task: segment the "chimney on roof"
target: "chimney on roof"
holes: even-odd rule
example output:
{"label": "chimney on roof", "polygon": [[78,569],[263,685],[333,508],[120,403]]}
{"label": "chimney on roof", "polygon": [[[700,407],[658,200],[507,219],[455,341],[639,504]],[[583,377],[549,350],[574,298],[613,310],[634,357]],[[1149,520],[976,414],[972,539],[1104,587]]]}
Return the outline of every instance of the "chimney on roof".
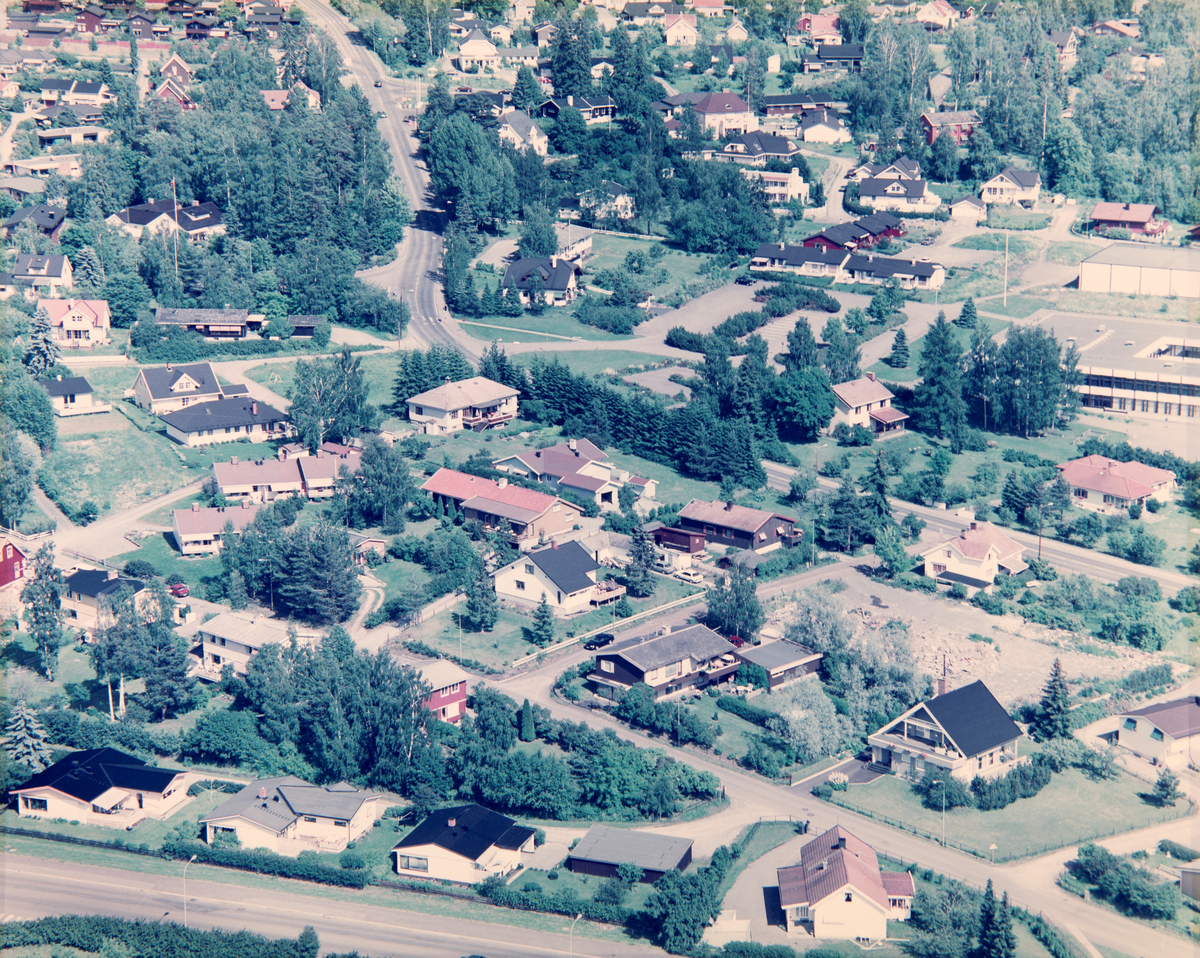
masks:
{"label": "chimney on roof", "polygon": [[556,254],[555,255],[551,255],[550,260],[551,268],[556,270],[558,263],[558,258]]}
{"label": "chimney on roof", "polygon": [[970,530],[975,531],[978,527],[976,521],[971,521],[969,525]]}
{"label": "chimney on roof", "polygon": [[497,486],[499,489],[503,489],[507,487],[508,481],[507,477],[502,477],[497,480]]}
{"label": "chimney on roof", "polygon": [[558,548],[558,544],[556,540],[552,540],[551,545],[552,550],[557,550]]}
{"label": "chimney on roof", "polygon": [[166,365],[166,371],[171,373],[172,369],[172,365],[169,361]]}
{"label": "chimney on roof", "polygon": [[779,246],[779,247],[782,252],[785,248],[785,243],[780,241]]}
{"label": "chimney on roof", "polygon": [[447,822],[448,827],[453,828],[456,826],[456,818],[449,818]]}
{"label": "chimney on roof", "polygon": [[58,382],[62,382],[63,378],[62,374],[58,374],[56,378]]}
{"label": "chimney on roof", "polygon": [[574,100],[573,95],[569,95],[568,94],[567,99],[568,106],[573,106],[573,104]]}
{"label": "chimney on roof", "polygon": [[231,456],[230,463],[232,465],[237,465],[239,460],[237,456]]}
{"label": "chimney on roof", "polygon": [[324,449],[318,449],[315,456],[319,459],[324,459]]}
{"label": "chimney on roof", "polygon": [[268,792],[266,786],[261,786],[258,793],[258,798],[265,800],[268,796]]}
{"label": "chimney on roof", "polygon": [[107,581],[113,581],[119,578],[119,574],[118,570],[113,569],[107,571]]}
{"label": "chimney on roof", "polygon": [[241,504],[241,509],[248,509],[250,505],[249,499],[243,498]]}
{"label": "chimney on roof", "polygon": [[726,505],[725,503],[724,511],[731,512],[734,506],[734,502],[731,500],[727,500]]}
{"label": "chimney on roof", "polygon": [[865,374],[866,378],[871,381],[875,381],[876,377],[874,373],[868,370]]}
{"label": "chimney on roof", "polygon": [[191,512],[198,512],[201,505],[197,502],[192,503]]}
{"label": "chimney on roof", "polygon": [[839,849],[846,849],[846,838],[843,836],[838,836],[836,847]]}
{"label": "chimney on roof", "polygon": [[570,450],[578,455],[577,440],[575,439],[570,439],[568,442],[568,446]]}
{"label": "chimney on roof", "polygon": [[252,416],[257,416],[258,412],[257,401],[253,401],[251,408]]}

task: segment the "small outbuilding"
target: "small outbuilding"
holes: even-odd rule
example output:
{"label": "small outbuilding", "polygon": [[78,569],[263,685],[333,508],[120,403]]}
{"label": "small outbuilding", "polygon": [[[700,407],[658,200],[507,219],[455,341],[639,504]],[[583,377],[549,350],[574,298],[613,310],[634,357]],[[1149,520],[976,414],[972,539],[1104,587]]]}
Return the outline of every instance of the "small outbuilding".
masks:
{"label": "small outbuilding", "polygon": [[692,861],[692,840],[688,839],[602,825],[594,825],[570,853],[567,860],[568,868],[575,873],[605,877],[617,877],[620,864],[632,864],[642,869],[641,882],[654,883],[670,870],[684,871]]}
{"label": "small outbuilding", "polygon": [[767,672],[769,679],[769,689],[773,690],[789,682],[813,673],[818,669],[823,654],[802,645],[784,640],[779,640],[755,646],[745,646],[735,652],[735,656],[747,664],[760,666]]}

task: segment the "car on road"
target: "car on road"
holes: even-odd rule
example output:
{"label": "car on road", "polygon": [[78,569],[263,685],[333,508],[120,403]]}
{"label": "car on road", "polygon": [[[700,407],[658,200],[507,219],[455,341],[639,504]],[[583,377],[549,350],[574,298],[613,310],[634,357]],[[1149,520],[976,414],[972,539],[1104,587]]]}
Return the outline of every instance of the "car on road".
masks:
{"label": "car on road", "polygon": [[676,578],[693,585],[697,585],[703,583],[703,577],[696,569],[684,569],[675,573]]}
{"label": "car on road", "polygon": [[756,282],[755,278],[748,275],[743,275],[738,277],[734,282],[738,285],[747,286],[752,285]]}
{"label": "car on road", "polygon": [[921,241],[921,246],[930,246],[935,245],[936,237],[932,236],[925,236]]}
{"label": "car on road", "polygon": [[600,633],[587,640],[584,645],[584,649],[590,651],[594,651],[610,644],[615,640],[615,635],[608,633]]}
{"label": "car on road", "polygon": [[381,119],[386,119],[387,115],[386,111],[378,111],[376,115]]}
{"label": "car on road", "polygon": [[185,598],[191,593],[188,585],[184,583],[174,583],[169,586],[169,591],[171,595],[177,598]]}
{"label": "car on road", "polygon": [[383,82],[381,79],[377,79],[374,83],[374,88],[383,88]]}

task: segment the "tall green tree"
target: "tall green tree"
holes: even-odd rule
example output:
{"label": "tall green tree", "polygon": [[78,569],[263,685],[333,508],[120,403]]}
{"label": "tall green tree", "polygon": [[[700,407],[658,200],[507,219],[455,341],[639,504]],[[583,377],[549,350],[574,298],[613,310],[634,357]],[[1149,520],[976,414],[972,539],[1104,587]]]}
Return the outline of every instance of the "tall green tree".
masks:
{"label": "tall green tree", "polygon": [[11,709],[10,716],[5,728],[7,738],[4,748],[9,761],[14,764],[25,766],[34,772],[40,772],[50,764],[52,751],[46,731],[39,721],[35,712],[23,700],[17,702]]}
{"label": "tall green tree", "polygon": [[149,710],[164,720],[170,715],[186,711],[191,704],[195,689],[195,678],[189,675],[188,650],[187,643],[165,623],[155,623],[145,630],[142,650],[144,689],[141,698]]}
{"label": "tall green tree", "polygon": [[941,438],[949,438],[953,453],[961,452],[965,438],[966,422],[966,406],[962,394],[961,349],[952,327],[946,320],[944,312],[939,312],[937,319],[925,337],[918,366],[920,381],[914,390],[914,405],[920,428]]}
{"label": "tall green tree", "polygon": [[820,365],[818,349],[808,318],[801,317],[787,334],[786,341],[786,351],[777,357],[777,361],[783,365],[786,371],[795,372]]}
{"label": "tall green tree", "polygon": [[536,733],[533,710],[529,699],[525,697],[521,710],[519,731],[518,736],[521,741],[526,742],[533,742],[536,738]]}
{"label": "tall green tree", "polygon": [[370,386],[365,380],[360,359],[345,348],[335,359],[297,360],[294,384],[288,393],[292,403],[289,409],[289,415],[302,440],[314,454],[328,438],[335,438],[343,441],[374,427],[378,420],[378,410],[368,403]]}
{"label": "tall green tree", "polygon": [[705,620],[717,631],[728,636],[739,636],[748,640],[756,634],[765,621],[765,615],[757,595],[754,574],[741,563],[734,561],[725,576],[718,578],[717,584],[708,590],[708,609]]}
{"label": "tall green tree", "polygon": [[1093,170],[1092,151],[1075,125],[1069,120],[1064,119],[1052,125],[1047,135],[1044,159],[1048,183],[1053,190],[1071,196],[1082,197],[1095,194],[1096,185]]}
{"label": "tall green tree", "polygon": [[35,466],[32,456],[23,448],[20,436],[9,424],[0,434],[0,525],[10,528],[16,528],[25,512],[33,491]]}
{"label": "tall green tree", "polygon": [[910,352],[905,331],[902,327],[897,329],[893,339],[892,350],[887,359],[888,364],[894,368],[906,368],[909,362]]}
{"label": "tall green tree", "polygon": [[991,135],[985,127],[979,127],[974,130],[970,138],[968,147],[967,168],[978,186],[1000,171],[1001,159]]}
{"label": "tall green tree", "polygon": [[61,354],[61,350],[54,336],[49,313],[45,305],[40,304],[31,320],[29,348],[25,358],[26,365],[33,377],[38,378],[45,376],[57,364]]}
{"label": "tall green tree", "polygon": [[466,616],[477,631],[492,632],[499,617],[499,605],[492,578],[487,572],[482,562],[478,562],[474,573],[467,581],[467,590]]}
{"label": "tall green tree", "polygon": [[505,222],[515,214],[517,207],[515,175],[511,163],[500,151],[498,141],[494,135],[490,136],[464,113],[455,112],[433,130],[429,147],[429,166],[431,178],[438,193],[454,205],[456,218],[467,221],[467,209],[485,225]]}
{"label": "tall green tree", "polygon": [[1039,434],[1050,428],[1060,419],[1071,420],[1079,407],[1079,397],[1074,387],[1079,383],[1078,354],[1073,344],[1064,351],[1052,332],[1036,326],[1011,328],[1004,343],[996,353],[996,404],[994,408],[997,425],[1015,434],[1026,437]]}
{"label": "tall green tree", "polygon": [[27,580],[21,591],[20,598],[25,607],[24,618],[38,653],[42,670],[48,680],[53,681],[57,670],[59,651],[63,643],[62,632],[63,613],[61,607],[61,599],[66,583],[61,571],[56,567],[52,543],[47,543],[40,548],[34,556],[32,568],[26,572]]}
{"label": "tall green tree", "polygon": [[1039,704],[1038,712],[1033,724],[1035,735],[1042,740],[1070,738],[1072,728],[1070,700],[1070,694],[1065,674],[1060,661],[1056,658],[1053,664]]}
{"label": "tall green tree", "polygon": [[939,181],[947,183],[957,181],[959,169],[958,147],[953,137],[942,135],[936,138],[931,148],[930,165],[934,175]]}
{"label": "tall green tree", "polygon": [[553,612],[548,602],[547,595],[543,591],[540,601],[534,611],[532,625],[529,631],[531,639],[536,646],[544,648],[553,642],[556,630],[556,625]]}
{"label": "tall green tree", "polygon": [[404,22],[405,30],[402,42],[409,65],[421,67],[429,62],[432,56],[432,47],[428,14],[424,0],[408,0],[400,6],[400,15]]}
{"label": "tall green tree", "polygon": [[558,250],[558,237],[556,229],[556,219],[544,205],[536,204],[525,208],[518,246],[521,257],[549,258],[556,255]]}
{"label": "tall green tree", "polygon": [[802,442],[813,442],[822,429],[828,426],[834,414],[836,402],[827,373],[821,367],[813,365],[794,372],[789,370],[775,380],[769,402],[773,411],[780,432]]}
{"label": "tall green tree", "polygon": [[859,378],[861,374],[858,365],[861,359],[861,352],[854,338],[847,334],[840,319],[831,316],[824,327],[823,335],[827,344],[824,356],[824,363],[829,375],[829,380],[832,385],[838,385]]}
{"label": "tall green tree", "polygon": [[629,594],[638,598],[647,598],[654,594],[656,584],[653,569],[655,556],[651,537],[640,524],[633,531],[628,563],[625,570],[626,587]]}
{"label": "tall green tree", "polygon": [[593,92],[591,72],[591,38],[592,26],[583,20],[566,20],[561,18],[555,21],[550,53],[552,76],[556,98],[585,97]]}
{"label": "tall green tree", "polygon": [[530,113],[547,100],[540,84],[527,64],[522,64],[518,70],[511,97],[513,105],[520,111]]}

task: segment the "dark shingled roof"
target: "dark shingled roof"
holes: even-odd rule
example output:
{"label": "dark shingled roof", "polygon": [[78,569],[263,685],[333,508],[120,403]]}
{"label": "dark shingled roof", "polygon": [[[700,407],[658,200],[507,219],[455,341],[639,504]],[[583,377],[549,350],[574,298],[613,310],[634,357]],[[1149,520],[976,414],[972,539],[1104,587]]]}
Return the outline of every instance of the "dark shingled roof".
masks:
{"label": "dark shingled roof", "polygon": [[717,633],[703,625],[696,625],[653,638],[641,638],[609,648],[605,654],[617,654],[644,671],[648,671],[680,660],[686,655],[699,662],[724,654],[733,654],[735,648]]}
{"label": "dark shingled roof", "polygon": [[691,839],[670,836],[604,825],[593,825],[570,853],[570,859],[613,865],[629,862],[649,871],[662,872],[677,868],[693,844]]}
{"label": "dark shingled roof", "polygon": [[502,283],[503,287],[514,286],[522,290],[528,290],[530,278],[535,272],[539,275],[545,290],[553,292],[562,292],[567,290],[572,276],[577,268],[574,264],[564,259],[558,259],[554,264],[550,258],[531,257],[518,260],[506,268]]}
{"label": "dark shingled roof", "polygon": [[981,680],[970,684],[924,702],[926,709],[946,732],[965,756],[975,756],[1018,738],[1023,734],[1020,729]]}
{"label": "dark shingled roof", "polygon": [[209,228],[222,224],[223,214],[220,208],[212,203],[200,203],[189,206],[180,203],[177,209],[173,200],[161,200],[128,207],[115,214],[121,221],[136,226],[144,226],[165,215],[173,219],[177,218],[179,227],[183,230],[189,232],[204,228]]}
{"label": "dark shingled roof", "polygon": [[123,577],[109,578],[108,570],[80,569],[65,578],[67,591],[85,596],[98,598],[99,596],[115,594],[122,585],[128,585],[136,595],[146,587],[141,580]]}
{"label": "dark shingled roof", "polygon": [[567,594],[580,591],[594,584],[592,578],[587,574],[599,568],[599,564],[594,560],[591,554],[576,541],[571,541],[557,548],[551,547],[526,554],[525,559],[537,565],[557,587]]}
{"label": "dark shingled roof", "polygon": [[514,820],[474,804],[443,809],[434,812],[395,846],[395,850],[433,844],[475,862],[492,846],[510,849],[520,848],[533,834],[533,830],[516,824]]}
{"label": "dark shingled roof", "polygon": [[164,422],[184,432],[190,433],[202,430],[288,421],[287,415],[265,403],[257,403],[248,397],[228,398],[196,404],[177,411],[159,415]]}
{"label": "dark shingled roof", "polygon": [[93,392],[92,388],[85,377],[65,377],[60,379],[40,380],[39,383],[51,397],[89,394]]}
{"label": "dark shingled roof", "polygon": [[221,394],[222,390],[211,364],[207,362],[200,363],[144,368],[141,374],[147,385],[152,399],[167,399],[172,397],[171,389],[182,377],[187,376],[197,383],[198,389],[185,393],[190,397],[215,394]]}
{"label": "dark shingled roof", "polygon": [[25,207],[17,210],[9,217],[0,224],[3,228],[10,229],[18,226],[27,219],[31,220],[37,228],[45,232],[51,232],[62,223],[66,215],[65,210],[42,203],[29,207]]}
{"label": "dark shingled roof", "polygon": [[46,787],[51,787],[83,802],[91,802],[113,787],[149,792],[162,793],[183,770],[163,769],[147,765],[142,760],[112,748],[106,747],[72,753],[31,778],[20,787],[21,791]]}

